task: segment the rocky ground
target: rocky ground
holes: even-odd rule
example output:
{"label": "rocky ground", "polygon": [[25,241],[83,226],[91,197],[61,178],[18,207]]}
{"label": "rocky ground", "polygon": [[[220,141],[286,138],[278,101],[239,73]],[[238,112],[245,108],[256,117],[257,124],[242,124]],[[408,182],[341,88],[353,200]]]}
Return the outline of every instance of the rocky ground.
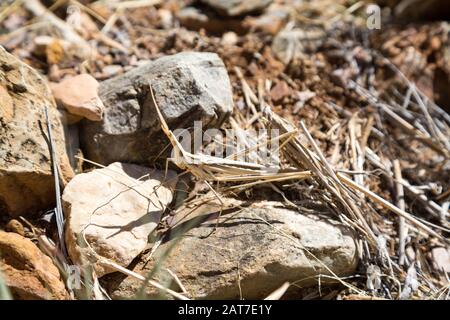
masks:
{"label": "rocky ground", "polygon": [[[448,299],[450,292],[449,206],[450,202],[450,78],[449,7],[445,1],[375,1],[237,0],[29,1],[1,1],[0,7],[0,298],[29,299],[302,299]],[[244,147],[227,158],[221,145],[237,147],[234,139],[218,140],[230,131]],[[379,17],[379,29],[369,27]],[[254,137],[251,131],[267,134]]]}

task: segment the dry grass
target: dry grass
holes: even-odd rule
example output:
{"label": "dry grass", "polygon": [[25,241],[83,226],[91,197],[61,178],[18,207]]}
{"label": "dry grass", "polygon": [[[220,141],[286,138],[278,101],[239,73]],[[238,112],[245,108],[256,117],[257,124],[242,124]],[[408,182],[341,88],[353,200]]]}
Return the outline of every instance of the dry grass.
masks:
{"label": "dry grass", "polygon": [[[397,205],[370,190],[364,183],[370,177],[370,173],[364,170],[362,164],[366,161],[372,162],[378,156],[366,146],[361,144],[361,140],[355,138],[354,123],[349,121],[349,134],[343,142],[350,145],[354,155],[351,168],[335,168],[329,163],[303,122],[299,129],[273,112],[267,103],[257,98],[240,74],[249,111],[253,116],[251,122],[262,124],[268,129],[279,129],[280,154],[285,161],[277,173],[268,172],[258,163],[241,162],[198,154],[192,154],[185,151],[173,133],[168,127],[154,99],[154,101],[161,123],[161,127],[169,139],[175,151],[175,157],[171,160],[181,169],[189,172],[200,181],[227,183],[221,188],[214,191],[219,198],[221,193],[254,187],[263,184],[269,184],[273,182],[300,181],[319,190],[319,197],[338,213],[337,218],[357,232],[362,243],[362,264],[368,267],[376,266],[381,270],[373,275],[388,288],[388,297],[399,298],[406,278],[406,270],[395,256],[389,253],[385,244],[390,235],[383,235],[372,221],[388,221],[392,218],[373,208],[383,208],[397,216],[401,224],[398,235],[402,242],[399,256],[404,260],[404,243],[407,236],[426,238],[435,245],[448,246],[449,240],[442,235],[442,231],[446,229],[425,221],[406,211],[404,203],[400,201]],[[433,134],[420,131],[399,115],[388,105],[377,100],[372,103],[379,105],[379,110],[388,116],[388,121],[393,121],[407,134],[420,141],[426,146],[448,159],[448,150],[445,138],[449,132],[443,133],[436,124],[436,117],[427,112],[428,108],[421,108],[424,112],[424,120],[433,130]],[[433,210],[437,209],[442,215],[442,208],[402,178],[397,170],[396,174],[383,168],[390,177],[395,180],[399,192],[405,188],[409,191],[418,193],[425,204]],[[424,273],[418,275],[420,285],[419,289],[421,297],[437,294],[437,288],[430,283],[431,276]],[[366,297],[372,297],[372,292],[367,288],[363,291],[343,280],[339,279],[351,292]],[[365,144],[375,126],[372,123],[364,133],[363,143]],[[416,87],[411,87],[418,101],[424,103]],[[240,127],[249,127],[248,123],[240,122]],[[367,94],[367,91],[359,89],[360,94]],[[441,286],[445,287],[445,282],[441,282]],[[437,285],[436,278],[432,282]]]}

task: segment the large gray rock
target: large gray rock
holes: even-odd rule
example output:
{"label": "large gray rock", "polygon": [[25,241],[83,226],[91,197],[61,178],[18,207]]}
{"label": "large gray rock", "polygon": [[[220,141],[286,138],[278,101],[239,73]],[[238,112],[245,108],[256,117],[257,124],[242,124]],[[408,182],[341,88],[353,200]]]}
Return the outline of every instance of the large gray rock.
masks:
{"label": "large gray rock", "polygon": [[195,121],[201,120],[204,128],[220,126],[231,112],[233,105],[231,87],[227,72],[221,59],[214,53],[202,53],[186,52],[164,57],[137,68],[100,84],[99,94],[105,106],[103,121],[97,122],[84,121],[81,132],[81,143],[88,159],[107,164],[117,161],[145,164],[153,161],[169,143],[161,130],[159,120],[150,95],[149,87],[151,83],[158,106],[171,129],[193,127]]}
{"label": "large gray rock", "polygon": [[[107,167],[76,175],[66,187],[62,196],[64,211],[67,219],[66,226],[66,243],[71,260],[80,265],[89,263],[93,250],[99,255],[125,267],[146,247],[149,235],[158,225],[161,215],[172,200],[174,190],[177,180],[177,174],[172,171],[165,172],[131,164],[113,163]],[[95,269],[100,276],[110,272],[100,265],[94,264]],[[89,243],[90,249],[83,242],[83,238]]]}
{"label": "large gray rock", "polygon": [[62,125],[53,99],[46,81],[36,71],[7,52],[0,45],[0,213],[7,212],[13,216],[30,214],[42,210],[47,210],[55,203],[54,182],[51,169],[51,159],[49,145],[47,141],[47,124],[45,116],[45,107],[47,107],[50,120],[57,159],[64,182],[70,179],[73,175],[66,152]]}
{"label": "large gray rock", "polygon": [[[168,274],[167,269],[175,273],[192,298],[201,299],[240,299],[240,288],[244,299],[257,299],[265,297],[287,281],[291,282],[298,281],[298,285],[305,287],[317,284],[317,276],[321,274],[330,275],[328,268],[339,276],[349,275],[355,270],[357,263],[357,251],[351,233],[339,224],[316,216],[306,216],[298,212],[283,208],[281,203],[273,202],[261,202],[240,210],[235,210],[215,204],[204,204],[197,208],[190,215],[192,208],[177,214],[181,218],[172,229],[171,233],[175,234],[191,225],[200,225],[186,232],[184,236],[172,239],[159,247],[148,264],[141,262],[134,267],[135,272],[146,275],[158,264],[159,270],[155,275],[156,279],[162,283],[167,283],[172,277]],[[135,279],[112,276],[104,279],[113,297],[117,299],[133,297],[142,284]],[[217,230],[213,231],[221,208],[222,213]],[[148,288],[147,294],[152,298],[157,295],[152,288]],[[322,286],[329,279],[321,278]],[[172,283],[172,289],[179,290],[178,286]],[[231,201],[226,199],[225,204]]]}
{"label": "large gray rock", "polygon": [[268,6],[273,0],[201,0],[205,3],[217,11],[219,14],[227,16],[237,16],[257,11],[260,11]]}

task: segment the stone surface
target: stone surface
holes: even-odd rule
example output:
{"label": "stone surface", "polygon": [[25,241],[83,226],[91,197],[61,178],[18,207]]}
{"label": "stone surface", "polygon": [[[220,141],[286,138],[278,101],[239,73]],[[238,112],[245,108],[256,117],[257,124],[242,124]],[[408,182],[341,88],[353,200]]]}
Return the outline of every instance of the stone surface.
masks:
{"label": "stone surface", "polygon": [[[172,200],[172,192],[178,179],[174,171],[167,171],[166,181],[164,178],[164,172],[146,167],[130,164],[113,163],[107,167],[80,174],[74,177],[64,190],[62,198],[64,211],[66,218],[66,242],[69,254],[72,260],[80,265],[89,262],[90,249],[83,244],[83,231],[86,240],[97,254],[113,261],[125,267],[146,247],[149,235],[156,227],[159,222],[161,214]],[[111,272],[100,266],[95,265],[98,276]]]}
{"label": "stone surface", "polygon": [[49,257],[43,254],[33,242],[15,233],[9,233],[0,230],[0,271],[14,298],[23,300],[34,299],[68,299],[68,295],[58,270]]}
{"label": "stone surface", "polygon": [[224,46],[231,46],[236,45],[239,39],[237,34],[234,32],[230,31],[223,34],[221,40],[221,44]]}
{"label": "stone surface", "polygon": [[268,6],[273,0],[200,0],[204,3],[208,5],[215,10],[220,14],[226,16],[237,16],[257,11],[260,11]]}
{"label": "stone surface", "polygon": [[106,108],[103,120],[99,122],[84,121],[80,133],[81,145],[88,159],[104,164],[108,164],[116,161],[143,164],[153,162],[169,143],[165,135],[161,130],[159,120],[149,90],[149,84],[152,86],[158,106],[171,129],[193,127],[195,121],[202,121],[203,128],[220,126],[232,111],[233,104],[231,87],[227,72],[221,59],[214,53],[205,53],[185,52],[170,56],[166,56],[111,79],[102,82],[99,89],[100,96]]}
{"label": "stone surface", "polygon": [[5,229],[6,231],[16,233],[22,236],[25,236],[25,231],[23,226],[22,223],[15,219],[12,219],[6,224]]}
{"label": "stone surface", "polygon": [[49,146],[47,142],[47,123],[45,117],[45,107],[47,107],[52,127],[52,131],[58,162],[64,183],[72,177],[73,173],[66,154],[63,132],[59,114],[51,97],[50,91],[46,82],[35,70],[23,63],[0,47],[0,199],[0,208],[13,216],[30,214],[37,211],[49,209],[55,202],[54,181],[52,176]]}
{"label": "stone surface", "polygon": [[435,267],[437,270],[447,272],[445,273],[450,273],[450,250],[446,248],[440,247],[436,248],[434,248],[431,253]]}
{"label": "stone surface", "polygon": [[244,25],[249,27],[253,31],[261,31],[272,35],[276,35],[286,24],[288,22],[290,13],[293,9],[292,8],[274,3],[268,7],[262,15],[254,17],[255,16],[247,16],[244,21]]}
{"label": "stone surface", "polygon": [[270,94],[271,98],[273,102],[277,103],[281,102],[284,98],[290,95],[291,95],[292,91],[289,87],[285,81],[280,81],[271,89]]}
{"label": "stone surface", "polygon": [[70,114],[82,117],[92,121],[98,121],[102,120],[104,107],[103,103],[98,95],[98,90],[99,84],[95,78],[87,74],[81,74],[76,76],[67,78],[59,83],[52,85],[52,91],[57,103],[60,103]]}
{"label": "stone surface", "polygon": [[[162,262],[156,277],[162,284],[171,278],[165,270],[166,267],[175,273],[192,297],[198,299],[236,299],[240,297],[238,282],[238,276],[243,299],[257,299],[264,298],[287,281],[292,282],[302,280],[296,284],[306,287],[317,283],[317,274],[329,274],[324,265],[340,276],[349,275],[355,270],[357,263],[356,247],[351,234],[344,228],[336,223],[313,216],[306,216],[294,211],[283,208],[281,203],[273,202],[255,203],[241,211],[232,209],[228,205],[230,200],[225,199],[225,206],[205,204],[195,209],[193,213],[186,215],[193,210],[189,208],[176,215],[181,216],[170,231],[173,235],[191,225],[200,225],[191,229],[181,237],[172,236],[171,240],[161,245],[156,251],[148,264],[141,262],[134,267],[134,271],[144,275],[149,273],[161,257],[174,245]],[[104,279],[113,298],[119,299],[133,297],[141,283],[134,279],[111,275]],[[218,228],[213,232],[221,208],[222,214]],[[155,297],[155,291],[149,287],[148,291],[149,297]],[[303,247],[317,257],[322,263],[306,252]],[[178,290],[177,285],[172,283],[173,289]],[[322,286],[327,281],[322,278]]]}

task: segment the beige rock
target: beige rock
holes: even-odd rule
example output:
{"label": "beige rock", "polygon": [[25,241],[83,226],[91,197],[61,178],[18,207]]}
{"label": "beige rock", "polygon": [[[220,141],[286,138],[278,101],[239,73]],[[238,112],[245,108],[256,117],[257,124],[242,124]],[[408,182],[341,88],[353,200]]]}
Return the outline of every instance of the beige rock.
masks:
{"label": "beige rock", "polygon": [[[241,289],[243,299],[259,299],[265,297],[286,282],[298,281],[298,285],[305,287],[317,284],[317,276],[321,274],[330,275],[329,269],[339,276],[344,276],[353,273],[358,262],[356,247],[351,233],[335,222],[314,216],[306,216],[298,212],[282,208],[282,203],[272,202],[255,203],[243,209],[232,209],[230,205],[243,205],[235,200],[225,199],[225,206],[204,204],[196,208],[192,214],[187,215],[193,208],[186,209],[176,215],[182,217],[172,228],[171,233],[172,239],[159,247],[148,264],[142,262],[137,264],[134,271],[146,276],[159,262],[160,269],[155,275],[157,280],[164,284],[173,279],[166,270],[170,269],[180,280],[192,298],[201,299],[239,299]],[[142,284],[139,280],[111,275],[104,279],[113,298],[119,299],[133,297]],[[156,297],[156,292],[150,287],[148,293],[150,298]],[[328,278],[321,278],[322,286],[327,284]],[[221,215],[217,229],[214,231],[220,211]],[[180,289],[172,281],[173,290]],[[183,230],[188,229],[192,228],[181,236]]]}
{"label": "beige rock", "polygon": [[446,248],[440,247],[432,249],[432,256],[435,267],[437,270],[447,272],[445,273],[450,273],[450,250]]}
{"label": "beige rock", "polygon": [[68,299],[68,295],[66,291],[64,283],[62,281],[58,270],[49,257],[43,254],[33,242],[15,233],[8,233],[0,230],[0,271],[5,279],[5,281],[15,299]]}
{"label": "beige rock", "polygon": [[0,207],[6,212],[13,216],[29,214],[41,210],[45,210],[54,205],[55,198],[54,185],[51,168],[50,153],[47,141],[47,124],[44,111],[46,106],[52,126],[52,132],[58,161],[64,182],[70,179],[73,175],[65,150],[63,131],[58,112],[52,99],[47,83],[35,70],[23,63],[0,47],[0,151]]}
{"label": "beige rock", "polygon": [[221,40],[221,44],[224,46],[231,46],[236,45],[236,44],[238,41],[239,40],[237,34],[234,32],[230,31],[223,34]]}
{"label": "beige rock", "polygon": [[[83,245],[83,231],[86,240],[94,251],[99,255],[115,262],[122,266],[128,266],[135,257],[146,248],[149,235],[156,227],[159,222],[161,214],[172,200],[172,191],[175,187],[177,180],[176,172],[168,171],[164,181],[164,172],[137,165],[129,164],[113,163],[107,167],[78,175],[67,185],[62,196],[64,211],[66,218],[66,241],[69,254],[73,261],[81,265],[89,262],[92,251]],[[99,277],[113,270],[105,270],[101,265],[94,265]]]}
{"label": "beige rock", "polygon": [[289,87],[285,81],[280,81],[271,89],[270,94],[271,98],[275,103],[279,103],[280,102],[286,97],[290,95],[291,95],[292,91]]}
{"label": "beige rock", "polygon": [[250,15],[245,18],[244,24],[248,26],[255,31],[261,31],[273,35],[275,35],[285,26],[289,19],[289,15],[292,8],[274,3],[266,9],[265,13],[259,16],[252,16]]}
{"label": "beige rock", "polygon": [[74,115],[83,117],[92,121],[98,121],[102,120],[104,109],[103,103],[98,95],[98,90],[99,84],[95,78],[87,74],[83,74],[68,78],[67,78],[57,84],[52,85],[53,94],[57,102],[61,104],[68,112]]}
{"label": "beige rock", "polygon": [[0,86],[0,103],[1,107],[0,111],[1,113],[1,117],[6,121],[11,121],[13,117],[13,101],[6,88],[2,86]]}
{"label": "beige rock", "polygon": [[5,230],[11,232],[16,233],[22,236],[25,236],[25,231],[23,226],[22,223],[15,219],[12,219],[6,224],[5,229]]}
{"label": "beige rock", "polygon": [[158,11],[158,15],[161,27],[164,29],[170,29],[173,25],[173,15],[171,11],[166,9],[159,9]]}

